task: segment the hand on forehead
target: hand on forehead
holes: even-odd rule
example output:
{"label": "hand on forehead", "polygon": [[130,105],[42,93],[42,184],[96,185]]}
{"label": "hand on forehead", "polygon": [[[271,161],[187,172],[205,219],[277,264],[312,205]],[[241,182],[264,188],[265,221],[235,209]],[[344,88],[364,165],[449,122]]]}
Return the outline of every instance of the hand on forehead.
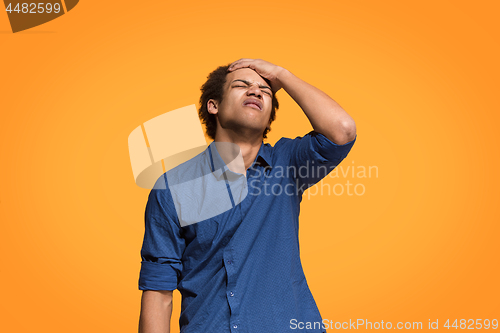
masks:
{"label": "hand on forehead", "polygon": [[228,68],[228,72],[237,72],[240,70],[247,69],[247,72],[252,73],[251,70],[258,76],[254,76],[266,82],[269,82],[274,92],[276,92],[281,89],[282,85],[278,78],[279,74],[283,72],[283,68],[261,59],[254,59],[242,58],[232,63]]}
{"label": "hand on forehead", "polygon": [[243,80],[250,83],[251,84],[255,84],[267,86],[271,86],[269,81],[254,70],[249,68],[240,68],[228,73],[228,84],[232,83],[235,80]]}

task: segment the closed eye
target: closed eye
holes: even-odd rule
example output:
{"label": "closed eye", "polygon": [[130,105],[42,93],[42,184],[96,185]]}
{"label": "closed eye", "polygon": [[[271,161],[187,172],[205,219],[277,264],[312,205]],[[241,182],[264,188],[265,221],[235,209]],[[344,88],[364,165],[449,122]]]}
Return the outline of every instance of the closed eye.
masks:
{"label": "closed eye", "polygon": [[[261,89],[263,92],[270,96],[272,96],[272,95],[269,91]],[[232,87],[241,87],[245,88],[247,86],[236,85]]]}

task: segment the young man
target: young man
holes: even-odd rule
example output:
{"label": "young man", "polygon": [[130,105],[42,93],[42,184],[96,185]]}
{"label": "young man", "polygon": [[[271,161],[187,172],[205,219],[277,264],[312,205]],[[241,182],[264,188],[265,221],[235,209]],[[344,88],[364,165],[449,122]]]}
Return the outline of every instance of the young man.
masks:
{"label": "young man", "polygon": [[[139,333],[169,333],[172,304],[172,290],[177,289],[182,293],[181,315],[179,320],[181,333],[240,333],[325,332],[321,316],[305,279],[300,260],[298,236],[298,220],[302,195],[307,188],[320,181],[347,156],[356,139],[356,128],[353,119],[330,97],[285,69],[260,59],[241,59],[228,66],[220,67],[211,74],[202,89],[200,118],[206,125],[208,135],[214,140],[206,150],[191,160],[167,172],[162,178],[177,179],[189,165],[209,169],[213,174],[206,175],[213,184],[226,184],[230,200],[229,207],[186,225],[183,221],[187,215],[198,208],[180,210],[171,181],[163,181],[166,186],[151,191],[146,209],[144,242],[141,251],[142,263],[138,288],[143,291],[139,324]],[[278,104],[275,93],[282,88],[297,102],[308,118],[314,130],[304,136],[293,139],[282,138],[273,146],[262,143],[273,121]],[[223,142],[237,145],[242,162],[235,168],[226,167],[228,159],[222,157],[218,144]],[[239,200],[228,180],[234,183],[243,180],[245,193]],[[199,203],[202,207],[213,198],[208,193]],[[217,209],[217,204],[206,204]]]}

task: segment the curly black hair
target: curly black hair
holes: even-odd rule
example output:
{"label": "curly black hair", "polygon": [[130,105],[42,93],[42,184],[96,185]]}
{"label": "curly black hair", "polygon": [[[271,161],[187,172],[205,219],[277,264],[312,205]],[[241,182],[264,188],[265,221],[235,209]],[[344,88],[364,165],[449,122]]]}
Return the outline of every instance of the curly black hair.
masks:
{"label": "curly black hair", "polygon": [[[217,127],[217,123],[215,115],[208,113],[207,103],[211,98],[221,103],[223,99],[224,85],[226,81],[226,77],[228,73],[227,69],[229,68],[230,64],[224,66],[220,66],[208,75],[207,80],[201,87],[200,107],[198,111],[199,117],[202,122],[206,127],[206,134],[214,141]],[[272,108],[269,121],[269,125],[276,119],[276,110],[279,109],[279,104],[274,92],[273,91],[272,104]],[[267,134],[270,129],[266,127],[263,133],[263,138],[267,138]],[[264,78],[265,81],[270,85],[270,81]]]}

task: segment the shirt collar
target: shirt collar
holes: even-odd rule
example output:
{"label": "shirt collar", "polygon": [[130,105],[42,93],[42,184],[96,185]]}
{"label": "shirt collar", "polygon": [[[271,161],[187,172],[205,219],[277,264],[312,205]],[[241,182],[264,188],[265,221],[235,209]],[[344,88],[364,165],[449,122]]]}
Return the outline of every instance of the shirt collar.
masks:
{"label": "shirt collar", "polygon": [[[208,147],[208,156],[211,169],[214,175],[217,179],[221,179],[222,175],[227,172],[231,173],[236,175],[236,173],[232,172],[226,165],[216,149],[215,141],[212,141]],[[255,166],[260,166],[272,168],[271,162],[271,158],[267,149],[266,145],[262,142],[256,157],[252,165],[249,169]]]}

